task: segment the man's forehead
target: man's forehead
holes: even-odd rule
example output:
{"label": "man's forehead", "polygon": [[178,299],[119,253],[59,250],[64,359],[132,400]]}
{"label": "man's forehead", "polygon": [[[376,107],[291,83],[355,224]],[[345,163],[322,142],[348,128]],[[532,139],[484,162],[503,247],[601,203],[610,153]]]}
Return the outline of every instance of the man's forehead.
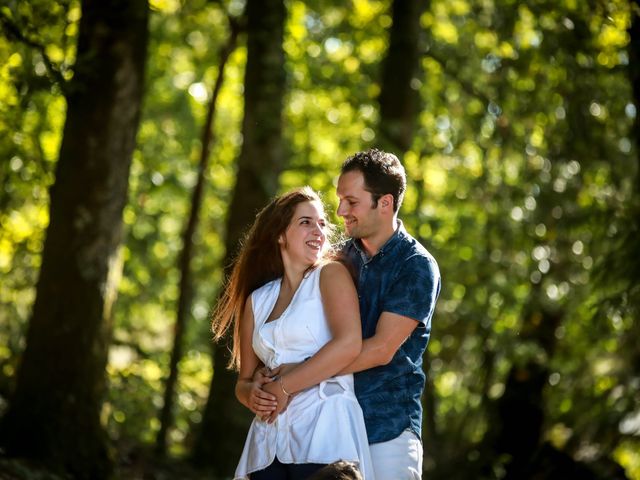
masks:
{"label": "man's forehead", "polygon": [[347,172],[341,175],[338,180],[337,189],[338,191],[343,190],[341,191],[347,190],[350,192],[366,191],[365,186],[364,177],[361,172],[351,171],[352,172]]}
{"label": "man's forehead", "polygon": [[352,184],[346,185],[339,183],[336,190],[337,195],[343,197],[350,197],[362,195],[367,192],[362,185],[356,185]]}
{"label": "man's forehead", "polygon": [[341,199],[357,199],[366,194],[367,192],[363,190],[360,192],[351,192],[353,191],[345,192],[341,192],[339,189],[337,192],[337,196]]}

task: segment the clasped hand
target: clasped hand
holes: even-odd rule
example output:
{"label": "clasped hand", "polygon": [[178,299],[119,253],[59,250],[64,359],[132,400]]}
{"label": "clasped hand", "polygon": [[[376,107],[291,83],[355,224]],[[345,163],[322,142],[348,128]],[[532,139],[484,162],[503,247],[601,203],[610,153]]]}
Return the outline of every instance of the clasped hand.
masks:
{"label": "clasped hand", "polygon": [[251,390],[251,405],[255,407],[251,409],[255,413],[264,421],[268,423],[273,423],[278,415],[286,409],[293,395],[287,395],[283,389],[279,379],[279,375],[284,375],[285,371],[290,371],[292,365],[283,365],[273,369],[263,366],[255,370],[253,377],[253,387]]}

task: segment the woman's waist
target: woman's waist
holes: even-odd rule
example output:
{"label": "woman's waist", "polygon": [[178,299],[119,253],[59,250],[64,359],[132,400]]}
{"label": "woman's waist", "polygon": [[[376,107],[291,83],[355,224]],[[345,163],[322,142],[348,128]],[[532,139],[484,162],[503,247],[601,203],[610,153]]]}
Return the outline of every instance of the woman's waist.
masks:
{"label": "woman's waist", "polygon": [[[328,415],[332,418],[341,415],[362,415],[360,406],[356,397],[353,382],[353,376],[349,374],[332,377],[304,390],[294,393],[285,409],[277,418],[276,423],[272,426],[277,430],[295,425],[299,428],[304,428],[309,422],[314,423],[319,417]],[[267,428],[268,424],[264,424],[262,428]]]}
{"label": "woman's waist", "polygon": [[258,356],[263,363],[271,369],[275,369],[280,366],[285,365],[296,365],[304,362],[313,356],[318,352],[318,347],[314,345],[307,348],[291,348],[285,349],[269,350],[262,355],[258,354]]}
{"label": "woman's waist", "polygon": [[291,404],[298,403],[303,403],[315,399],[325,400],[335,396],[341,396],[356,400],[354,382],[352,374],[333,376],[323,381],[318,384],[296,393],[291,400]]}

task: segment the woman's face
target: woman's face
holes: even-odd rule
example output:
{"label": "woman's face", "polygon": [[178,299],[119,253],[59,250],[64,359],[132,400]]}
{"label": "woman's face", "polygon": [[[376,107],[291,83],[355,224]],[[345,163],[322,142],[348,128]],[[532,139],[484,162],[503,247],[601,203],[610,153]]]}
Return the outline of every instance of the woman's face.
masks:
{"label": "woman's face", "polygon": [[321,257],[324,251],[326,239],[326,224],[324,212],[321,203],[314,201],[306,201],[297,205],[291,221],[284,234],[280,239],[281,251],[293,261],[302,263],[305,265],[311,265],[317,262]]}

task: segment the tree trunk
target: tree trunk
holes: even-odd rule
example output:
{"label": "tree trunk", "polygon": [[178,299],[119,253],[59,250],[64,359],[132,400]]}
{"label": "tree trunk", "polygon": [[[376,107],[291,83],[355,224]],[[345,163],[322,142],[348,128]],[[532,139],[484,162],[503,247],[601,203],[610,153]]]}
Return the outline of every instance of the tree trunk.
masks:
{"label": "tree trunk", "polygon": [[[435,386],[431,373],[430,375],[431,356],[428,348],[423,355],[423,368],[426,374],[425,389],[422,399],[423,412],[422,429],[422,434],[424,449],[425,464],[435,465],[440,457],[440,442],[437,422],[436,417],[438,398],[435,390]],[[424,177],[414,179],[417,196],[416,206],[413,215],[419,223],[423,221],[421,213],[422,206],[425,200],[425,192]],[[427,243],[428,239],[423,238],[418,231],[415,238],[423,245]],[[424,163],[421,168],[427,168]]]}
{"label": "tree trunk", "polygon": [[[243,122],[243,143],[238,162],[237,180],[228,214],[225,244],[226,252],[224,262],[225,274],[229,273],[228,268],[236,253],[241,236],[255,218],[256,214],[277,191],[279,174],[284,166],[282,142],[282,109],[285,86],[283,35],[286,12],[283,0],[250,0],[247,4],[247,62],[245,76],[245,110]],[[239,458],[252,416],[236,399],[234,394],[236,374],[227,370],[228,358],[228,339],[215,348],[214,361],[214,376],[193,454],[195,465],[212,467],[220,476],[232,474]]]}
{"label": "tree trunk", "polygon": [[[526,474],[531,474],[532,463],[542,443],[542,431],[544,416],[543,392],[550,372],[547,362],[536,359],[531,359],[523,365],[513,365],[507,377],[504,393],[497,402],[494,421],[490,422],[495,429],[495,451],[510,458],[506,465],[506,478],[512,479],[529,478]],[[543,349],[548,359],[552,359],[557,342],[556,331],[561,324],[564,316],[563,311],[553,312],[541,306],[539,288],[538,284],[531,295],[530,302],[524,315],[525,319],[521,334],[521,341],[529,341]]]}
{"label": "tree trunk", "polygon": [[[640,276],[640,242],[638,234],[640,231],[640,172],[640,0],[631,0],[632,14],[632,21],[629,30],[630,39],[628,48],[630,60],[629,63],[629,71],[630,79],[633,91],[633,98],[636,109],[636,113],[634,121],[633,132],[636,144],[636,176],[634,198],[636,213],[631,215],[635,220],[635,229],[631,235],[632,241],[630,261],[634,265],[631,284],[634,284]],[[635,366],[635,374],[638,375],[640,368],[640,352],[638,348],[631,347],[631,351],[634,352],[631,360]],[[636,307],[640,306],[637,295],[635,302]],[[636,330],[639,330],[637,322],[635,322]],[[629,344],[633,345],[633,340],[630,340]]]}
{"label": "tree trunk", "polygon": [[192,195],[191,210],[183,236],[183,248],[179,262],[179,268],[181,273],[179,298],[176,322],[174,328],[174,344],[171,355],[169,373],[165,386],[163,405],[159,416],[160,428],[156,438],[156,454],[163,457],[166,452],[168,432],[173,422],[172,412],[175,389],[178,377],[178,364],[182,357],[184,333],[192,299],[192,282],[190,264],[193,256],[194,238],[198,224],[200,207],[202,203],[205,175],[208,168],[210,152],[213,141],[213,133],[212,128],[218,96],[224,81],[224,72],[227,61],[236,46],[239,27],[234,21],[230,21],[230,33],[226,44],[221,48],[219,69],[208,110],[202,136],[202,149],[198,169],[197,181]]}
{"label": "tree trunk", "polygon": [[[415,131],[416,120],[420,111],[419,90],[413,83],[420,77],[421,44],[420,39],[420,18],[427,6],[427,0],[408,1],[394,0],[392,6],[392,25],[389,32],[389,46],[381,69],[381,91],[378,99],[380,110],[380,118],[378,126],[377,147],[396,154],[400,158],[411,148]],[[435,456],[437,432],[435,413],[435,405],[437,401],[430,376],[425,386],[423,419],[425,446],[428,451],[424,454],[431,459]],[[418,195],[417,210],[422,207],[423,179],[411,179],[416,184]],[[425,372],[429,370],[429,355],[427,351],[423,357]],[[416,210],[413,215],[420,215]]]}
{"label": "tree trunk", "polygon": [[417,115],[420,111],[419,89],[415,82],[420,78],[420,60],[421,56],[420,41],[420,18],[427,5],[427,0],[408,1],[404,0],[394,0],[392,7],[392,24],[389,36],[389,46],[382,66],[381,79],[381,90],[379,98],[380,118],[377,143],[380,148],[396,153],[400,158],[412,146]]}
{"label": "tree trunk", "polygon": [[110,325],[108,321],[116,287],[110,274],[121,237],[123,208],[127,199],[128,177],[140,112],[146,54],[148,9],[147,0],[83,0],[75,75],[67,90],[68,111],[56,174],[56,180],[51,189],[50,222],[44,247],[33,313],[28,329],[26,346],[17,376],[16,388],[2,426],[2,442],[8,454],[36,458],[57,469],[63,469],[73,474],[74,478],[104,479],[111,469],[105,438],[99,417],[105,383],[104,373]]}
{"label": "tree trunk", "polygon": [[630,0],[631,10],[631,24],[628,30],[629,36],[629,43],[628,47],[629,59],[629,73],[633,94],[633,98],[637,111],[634,121],[633,132],[635,139],[637,150],[638,160],[636,178],[636,195],[640,190],[640,94],[640,0]]}
{"label": "tree trunk", "polygon": [[[631,0],[631,23],[628,30],[629,36],[628,52],[629,56],[629,77],[631,84],[634,104],[636,108],[636,113],[631,134],[634,138],[636,146],[636,173],[633,195],[627,208],[630,221],[627,223],[622,246],[617,248],[613,255],[617,256],[625,266],[623,275],[616,271],[615,275],[624,279],[628,285],[626,295],[629,299],[626,308],[631,315],[640,310],[638,279],[640,275],[640,0]],[[640,335],[640,325],[637,321],[624,339],[624,345],[630,353],[629,363],[632,367],[632,377],[640,376],[640,351],[637,347],[637,339]]]}

